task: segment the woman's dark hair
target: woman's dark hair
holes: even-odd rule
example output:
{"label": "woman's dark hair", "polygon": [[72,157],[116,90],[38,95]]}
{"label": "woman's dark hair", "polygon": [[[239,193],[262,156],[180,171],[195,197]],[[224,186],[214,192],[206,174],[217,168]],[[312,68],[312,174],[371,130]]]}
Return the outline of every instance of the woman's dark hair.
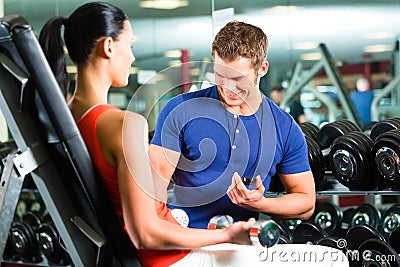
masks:
{"label": "woman's dark hair", "polygon": [[[83,63],[87,61],[90,54],[98,41],[104,37],[110,37],[117,41],[124,26],[124,23],[128,18],[122,10],[112,4],[103,2],[91,2],[81,6],[71,14],[69,18],[59,17],[53,17],[45,24],[40,33],[39,40],[41,46],[59,85],[65,96],[67,94],[69,83],[68,75],[66,69],[66,59],[64,55],[64,41],[70,58],[76,64]],[[64,40],[61,34],[61,26],[64,25]]]}

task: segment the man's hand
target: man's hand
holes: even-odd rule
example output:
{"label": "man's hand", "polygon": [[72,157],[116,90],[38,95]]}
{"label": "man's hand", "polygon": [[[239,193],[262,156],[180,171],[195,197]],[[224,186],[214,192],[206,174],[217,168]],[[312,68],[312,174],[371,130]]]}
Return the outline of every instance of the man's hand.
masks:
{"label": "man's hand", "polygon": [[261,208],[261,202],[264,198],[265,187],[264,187],[261,179],[259,175],[256,178],[255,188],[251,190],[247,189],[238,173],[236,171],[232,177],[232,184],[228,187],[227,193],[232,202],[242,207],[257,211]]}

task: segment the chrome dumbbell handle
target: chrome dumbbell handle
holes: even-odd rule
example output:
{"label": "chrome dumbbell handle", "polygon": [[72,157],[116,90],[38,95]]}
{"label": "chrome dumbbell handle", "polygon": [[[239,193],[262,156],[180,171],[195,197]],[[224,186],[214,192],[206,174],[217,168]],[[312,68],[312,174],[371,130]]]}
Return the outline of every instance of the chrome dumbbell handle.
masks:
{"label": "chrome dumbbell handle", "polygon": [[273,221],[271,220],[259,220],[251,227],[250,232],[250,238],[253,244],[253,245],[267,247],[271,247],[278,243],[280,234],[278,225]]}

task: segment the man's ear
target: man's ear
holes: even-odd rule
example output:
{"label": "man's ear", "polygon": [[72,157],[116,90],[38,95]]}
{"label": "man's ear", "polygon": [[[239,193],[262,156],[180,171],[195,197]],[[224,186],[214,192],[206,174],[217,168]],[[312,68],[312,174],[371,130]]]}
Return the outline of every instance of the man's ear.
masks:
{"label": "man's ear", "polygon": [[258,72],[258,76],[261,77],[262,77],[268,72],[269,64],[269,63],[266,59],[261,65],[259,68]]}
{"label": "man's ear", "polygon": [[111,37],[107,37],[103,39],[99,42],[99,53],[106,58],[111,58],[113,52],[114,44],[113,40]]}

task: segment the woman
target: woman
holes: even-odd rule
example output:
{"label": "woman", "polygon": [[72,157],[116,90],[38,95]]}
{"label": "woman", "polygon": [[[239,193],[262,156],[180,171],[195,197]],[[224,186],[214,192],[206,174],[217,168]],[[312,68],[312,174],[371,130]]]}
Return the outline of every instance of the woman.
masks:
{"label": "woman", "polygon": [[[121,87],[127,85],[131,63],[135,60],[131,47],[133,39],[131,24],[122,10],[108,3],[94,2],[83,5],[68,18],[56,17],[49,20],[41,31],[39,40],[56,78],[66,95],[68,83],[61,30],[64,24],[64,39],[70,58],[77,66],[77,76],[75,93],[69,105],[96,167],[104,180],[118,214],[122,217],[127,231],[132,241],[139,250],[139,256],[143,266],[165,266],[173,264],[191,253],[188,249],[221,243],[249,244],[248,231],[255,220],[237,223],[223,230],[206,230],[183,228],[177,223],[164,203],[154,200],[147,191],[152,190],[151,168],[147,156],[147,124],[145,118],[135,113],[123,111],[107,104],[107,94],[110,86]],[[130,141],[123,144],[122,139],[123,131],[129,131]],[[124,156],[124,149],[129,152]],[[145,187],[147,192],[141,188]]]}

